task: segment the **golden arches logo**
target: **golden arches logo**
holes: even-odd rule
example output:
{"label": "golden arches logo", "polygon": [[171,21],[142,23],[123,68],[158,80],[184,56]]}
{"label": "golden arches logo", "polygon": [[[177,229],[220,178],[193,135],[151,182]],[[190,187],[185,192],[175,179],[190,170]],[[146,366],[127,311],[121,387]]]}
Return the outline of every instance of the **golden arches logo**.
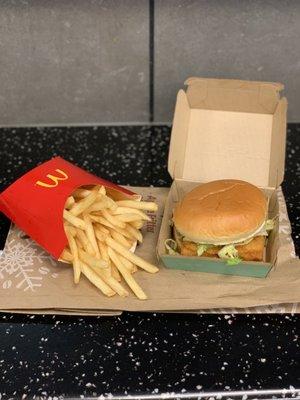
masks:
{"label": "golden arches logo", "polygon": [[53,174],[47,174],[46,176],[49,180],[53,182],[52,184],[46,183],[41,181],[37,181],[36,184],[36,185],[47,188],[52,188],[58,186],[59,182],[59,181],[63,181],[67,179],[68,179],[68,175],[63,171],[59,169],[54,170],[62,176],[51,175]]}

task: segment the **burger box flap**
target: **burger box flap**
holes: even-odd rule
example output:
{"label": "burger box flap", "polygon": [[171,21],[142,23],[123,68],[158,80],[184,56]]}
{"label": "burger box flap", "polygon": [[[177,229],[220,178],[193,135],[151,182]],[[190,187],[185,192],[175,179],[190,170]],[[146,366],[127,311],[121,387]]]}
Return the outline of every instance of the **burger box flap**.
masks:
{"label": "burger box flap", "polygon": [[168,170],[174,180],[167,199],[158,242],[157,253],[167,268],[232,275],[265,278],[276,261],[278,246],[278,225],[273,229],[269,236],[263,262],[244,261],[235,266],[229,266],[222,259],[203,257],[190,257],[166,254],[164,241],[172,236],[170,224],[174,207],[183,195],[199,184],[220,179],[239,179],[247,181],[261,188],[269,199],[269,219],[278,216],[278,202],[276,189],[282,182],[284,174],[287,100],[279,95],[284,85],[277,83],[218,79],[190,78],[185,82],[188,91],[178,90],[169,151]]}
{"label": "burger box flap", "polygon": [[286,117],[287,103],[286,98],[280,98],[279,92],[283,89],[283,85],[277,83],[191,78],[185,82],[188,86],[187,91],[182,90],[178,92],[170,144],[168,170],[173,179],[181,179],[205,182],[221,179],[241,179],[262,187],[278,187],[283,180],[285,155],[286,131]]}

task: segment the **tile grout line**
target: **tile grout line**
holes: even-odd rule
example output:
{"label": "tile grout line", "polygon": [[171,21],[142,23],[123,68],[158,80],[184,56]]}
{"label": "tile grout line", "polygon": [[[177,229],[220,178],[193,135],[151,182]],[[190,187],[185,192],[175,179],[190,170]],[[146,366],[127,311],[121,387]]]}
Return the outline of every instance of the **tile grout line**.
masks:
{"label": "tile grout line", "polygon": [[154,4],[155,0],[149,0],[149,121],[151,124],[154,120],[154,27],[155,13]]}

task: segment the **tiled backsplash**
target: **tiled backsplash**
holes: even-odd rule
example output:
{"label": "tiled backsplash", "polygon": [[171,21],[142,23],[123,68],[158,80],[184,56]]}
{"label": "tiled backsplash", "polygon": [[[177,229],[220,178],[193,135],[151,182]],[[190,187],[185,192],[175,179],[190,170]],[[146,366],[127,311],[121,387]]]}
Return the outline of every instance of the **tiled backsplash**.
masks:
{"label": "tiled backsplash", "polygon": [[295,0],[86,0],[2,0],[0,4],[0,125],[107,123],[168,122],[172,120],[176,94],[188,76],[199,76],[279,81],[285,83],[289,106],[289,121],[300,121],[300,1]]}
{"label": "tiled backsplash", "polygon": [[263,81],[277,81],[285,84],[289,105],[289,121],[300,122],[300,1],[296,0],[194,0],[157,0],[155,6],[155,118],[160,121],[168,120],[172,114],[175,102],[175,93],[187,76],[198,76],[245,79]]}
{"label": "tiled backsplash", "polygon": [[0,124],[55,124],[101,122],[142,121],[148,120],[149,68],[149,23],[148,0],[124,0],[120,1],[108,0],[7,0],[0,3]]}

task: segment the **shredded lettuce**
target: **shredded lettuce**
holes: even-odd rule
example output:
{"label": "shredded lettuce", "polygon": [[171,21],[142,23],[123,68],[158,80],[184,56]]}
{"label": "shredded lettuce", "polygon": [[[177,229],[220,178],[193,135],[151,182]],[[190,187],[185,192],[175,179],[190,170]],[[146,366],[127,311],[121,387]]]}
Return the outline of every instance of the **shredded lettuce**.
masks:
{"label": "shredded lettuce", "polygon": [[238,264],[243,260],[238,257],[230,259],[227,259],[227,265],[236,265]]}
{"label": "shredded lettuce", "polygon": [[165,239],[165,247],[169,255],[176,255],[178,254],[177,249],[177,244],[175,240],[171,239],[167,239],[166,241]]}
{"label": "shredded lettuce", "polygon": [[197,244],[197,256],[202,256],[202,254],[211,246],[204,244]]}
{"label": "shredded lettuce", "polygon": [[274,223],[275,218],[273,219],[269,219],[265,221],[265,223],[262,228],[258,233],[258,234],[254,236],[266,236],[266,238],[269,234],[269,231],[273,230],[275,226],[275,221]]}
{"label": "shredded lettuce", "polygon": [[238,256],[238,252],[234,245],[227,245],[223,247],[222,248],[218,253],[218,256],[223,259],[225,259],[234,258]]}
{"label": "shredded lettuce", "polygon": [[267,221],[266,219],[265,225],[265,227],[264,225],[266,231],[273,230],[275,225],[274,220],[275,219],[268,219]]}
{"label": "shredded lettuce", "polygon": [[[254,235],[249,237],[242,241],[232,244],[224,245],[218,253],[219,258],[226,260],[228,265],[235,265],[239,264],[242,260],[238,255],[238,251],[235,247],[235,245],[246,245],[252,241],[256,236],[268,236],[270,230],[274,229],[275,225],[275,218],[266,220],[264,224],[259,231],[257,231]],[[191,239],[187,237],[182,235],[177,231],[176,231],[181,240],[191,242],[196,244],[197,248],[197,256],[202,256],[205,251],[209,248],[213,247],[218,245],[203,243],[196,243]],[[168,254],[178,255],[177,244],[173,239],[167,239],[165,242],[165,246],[167,250]],[[170,224],[173,224],[173,221],[170,221]]]}
{"label": "shredded lettuce", "polygon": [[238,264],[241,260],[238,255],[238,251],[235,247],[234,245],[227,245],[223,247],[222,248],[218,253],[219,258],[226,260],[228,265],[234,265]]}

